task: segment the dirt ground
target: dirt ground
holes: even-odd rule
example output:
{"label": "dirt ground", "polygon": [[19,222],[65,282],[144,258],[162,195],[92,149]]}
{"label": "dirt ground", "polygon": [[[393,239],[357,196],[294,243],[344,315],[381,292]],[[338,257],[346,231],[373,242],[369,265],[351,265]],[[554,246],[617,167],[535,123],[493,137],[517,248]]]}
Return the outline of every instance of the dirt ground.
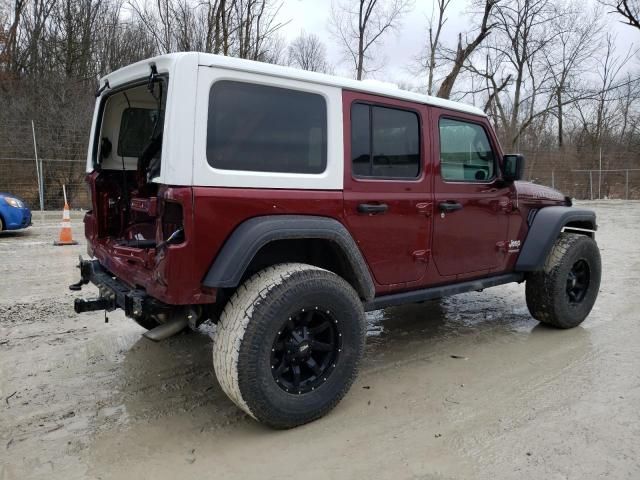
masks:
{"label": "dirt ground", "polygon": [[[508,285],[419,305],[394,308],[369,314],[369,338],[361,375],[346,398],[326,418],[290,431],[270,431],[239,412],[221,391],[212,372],[211,342],[216,330],[205,325],[199,333],[182,334],[157,345],[141,337],[142,329],[119,313],[111,313],[107,324],[102,314],[75,315],[72,306],[74,296],[66,287],[77,279],[76,258],[85,251],[84,242],[76,247],[52,247],[60,222],[58,215],[34,216],[35,226],[25,233],[0,234],[0,479],[220,478],[391,479],[640,479],[640,203],[610,202],[588,204],[597,210],[604,272],[600,296],[593,311],[581,327],[564,332],[537,325],[526,309],[523,285]],[[73,215],[74,235],[82,240],[80,215]],[[94,293],[85,287],[81,295]]]}

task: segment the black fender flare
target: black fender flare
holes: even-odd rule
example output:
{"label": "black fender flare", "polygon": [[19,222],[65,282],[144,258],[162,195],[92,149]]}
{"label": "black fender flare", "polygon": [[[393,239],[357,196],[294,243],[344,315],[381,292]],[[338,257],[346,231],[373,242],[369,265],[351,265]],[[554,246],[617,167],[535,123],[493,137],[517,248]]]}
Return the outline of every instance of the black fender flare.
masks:
{"label": "black fender flare", "polygon": [[558,236],[569,223],[577,223],[583,227],[576,230],[577,232],[592,233],[597,229],[595,212],[585,209],[561,206],[549,206],[541,209],[537,212],[530,227],[515,266],[515,271],[520,272],[536,271],[542,269],[549,253]]}
{"label": "black fender flare", "polygon": [[305,215],[272,215],[256,217],[246,220],[236,227],[221,248],[202,282],[205,287],[218,288],[233,288],[239,285],[248,266],[258,251],[264,246],[273,241],[291,239],[323,239],[333,241],[343,253],[354,273],[354,286],[360,297],[367,301],[373,300],[375,293],[374,283],[366,263],[353,238],[343,224],[334,218]]}

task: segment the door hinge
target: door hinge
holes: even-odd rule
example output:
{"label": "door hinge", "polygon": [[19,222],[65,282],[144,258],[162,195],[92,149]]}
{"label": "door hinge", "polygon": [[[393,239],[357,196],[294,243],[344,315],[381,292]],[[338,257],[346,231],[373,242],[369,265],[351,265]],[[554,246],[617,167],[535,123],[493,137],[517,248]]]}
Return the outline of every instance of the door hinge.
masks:
{"label": "door hinge", "polygon": [[415,261],[419,262],[428,263],[430,255],[431,255],[431,250],[427,250],[423,249],[424,250],[417,250],[412,253],[412,255]]}

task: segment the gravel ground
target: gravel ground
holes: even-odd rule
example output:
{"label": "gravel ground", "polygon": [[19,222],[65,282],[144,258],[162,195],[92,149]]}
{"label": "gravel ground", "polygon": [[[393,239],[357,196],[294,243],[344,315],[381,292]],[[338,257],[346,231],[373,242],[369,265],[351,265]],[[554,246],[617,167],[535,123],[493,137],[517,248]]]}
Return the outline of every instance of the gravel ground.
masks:
{"label": "gravel ground", "polygon": [[[547,479],[640,479],[640,243],[640,202],[587,203],[597,211],[604,272],[600,295],[594,310],[581,327],[564,332],[540,326],[527,314],[523,286],[510,285],[423,304],[394,308],[370,313],[367,350],[361,375],[346,398],[326,418],[290,431],[272,431],[247,418],[224,396],[212,373],[211,342],[216,330],[205,325],[199,333],[181,334],[157,345],[141,337],[142,329],[118,312],[110,313],[108,324],[100,313],[76,315],[71,308],[75,295],[66,288],[79,275],[74,267],[85,246],[55,247],[51,244],[58,232],[59,214],[34,215],[34,227],[23,233],[0,233],[0,479],[216,478],[431,479]],[[73,215],[74,236],[81,237],[81,216]],[[83,296],[95,293],[86,287]]]}

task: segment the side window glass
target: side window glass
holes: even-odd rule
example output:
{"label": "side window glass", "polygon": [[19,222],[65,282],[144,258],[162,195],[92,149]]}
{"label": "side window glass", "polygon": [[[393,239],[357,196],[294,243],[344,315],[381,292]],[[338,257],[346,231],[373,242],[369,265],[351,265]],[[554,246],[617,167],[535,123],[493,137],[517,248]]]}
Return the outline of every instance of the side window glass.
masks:
{"label": "side window glass", "polygon": [[354,176],[369,176],[371,172],[370,168],[371,164],[370,155],[371,143],[370,138],[370,106],[362,104],[353,104],[351,112],[351,142],[352,172]]}
{"label": "side window glass", "polygon": [[351,135],[352,169],[353,175],[359,177],[394,178],[403,178],[412,179],[418,177],[420,170],[420,139],[418,114],[412,112],[399,109],[359,104],[353,104],[351,112]]}
{"label": "side window glass", "polygon": [[211,166],[218,169],[263,172],[318,174],[325,171],[327,162],[327,116],[325,99],[319,94],[257,84],[222,80],[213,84],[210,90],[207,132],[207,160]]}
{"label": "side window glass", "polygon": [[481,182],[490,180],[495,174],[495,160],[488,137],[483,127],[479,125],[463,121],[443,118],[439,120],[441,176],[445,180],[450,181]]}

